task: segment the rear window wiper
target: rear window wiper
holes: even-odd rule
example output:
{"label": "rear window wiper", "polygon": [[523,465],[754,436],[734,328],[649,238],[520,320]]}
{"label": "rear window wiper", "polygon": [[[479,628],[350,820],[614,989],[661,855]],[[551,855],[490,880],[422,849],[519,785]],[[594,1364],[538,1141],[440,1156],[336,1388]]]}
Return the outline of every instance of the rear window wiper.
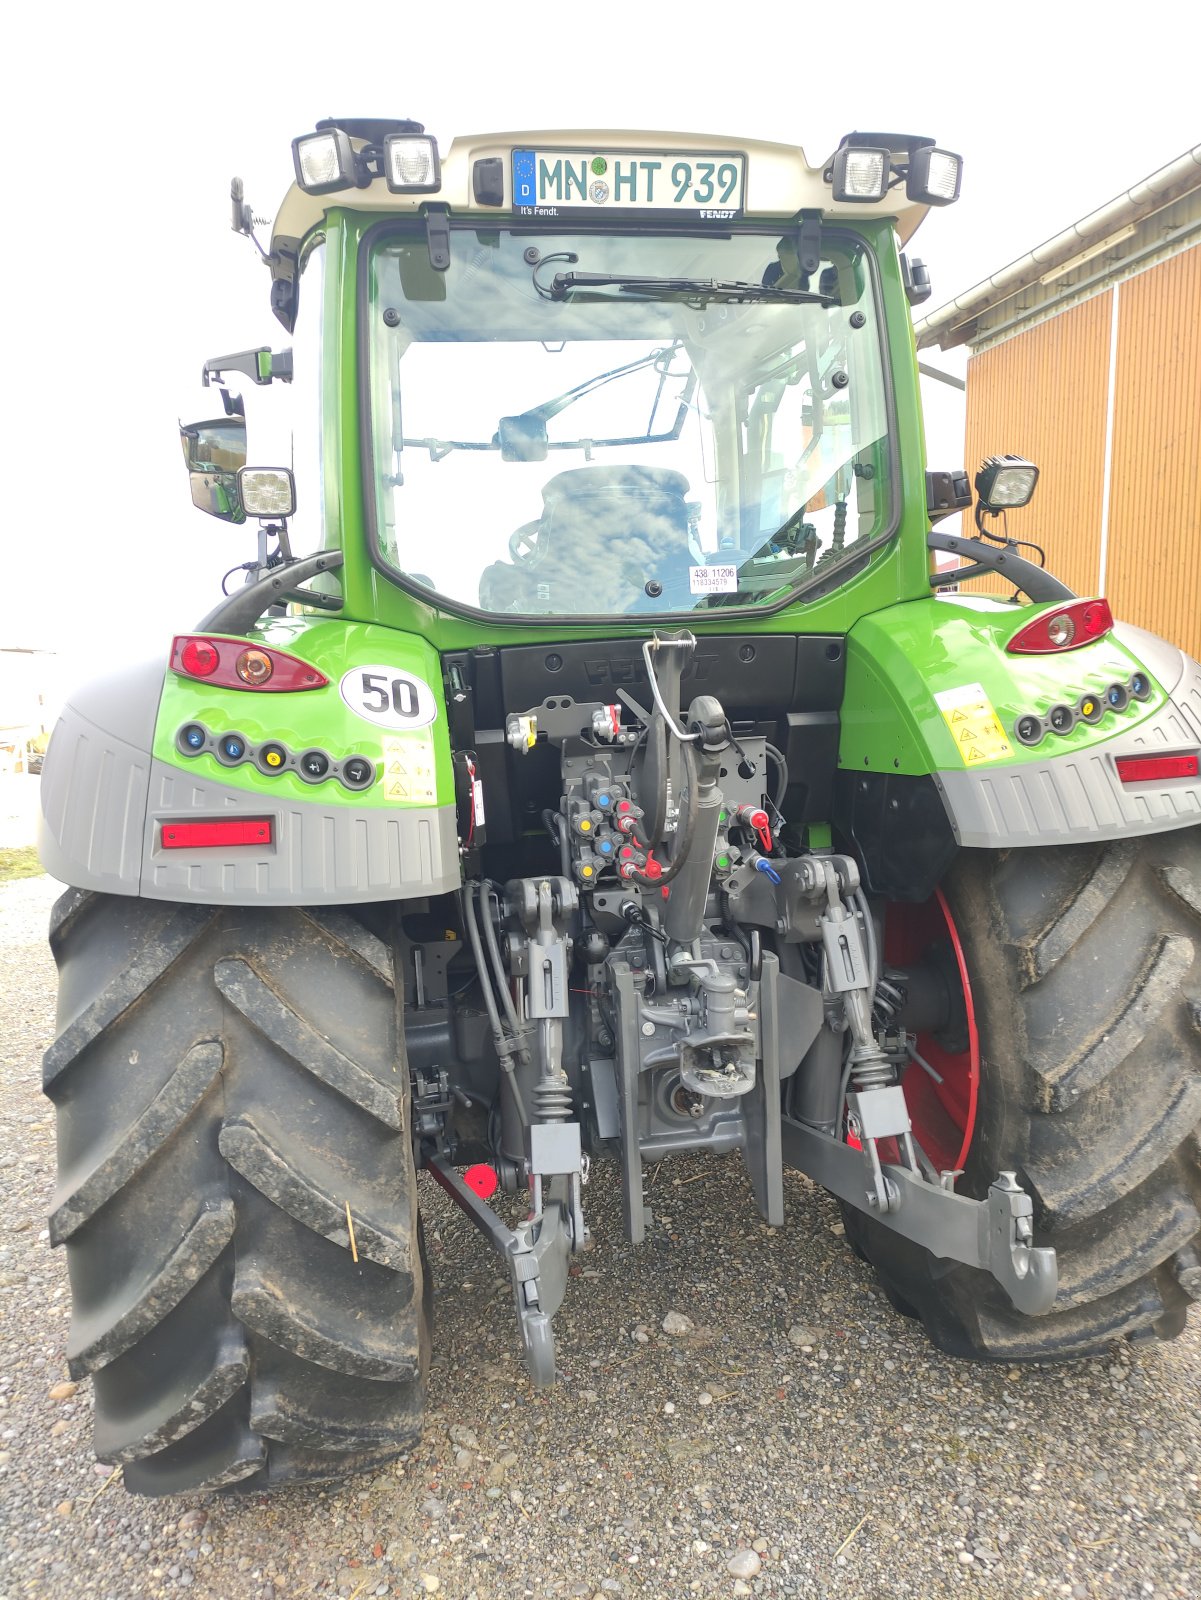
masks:
{"label": "rear window wiper", "polygon": [[579,272],[556,273],[545,293],[553,300],[564,300],[573,290],[615,286],[625,293],[642,294],[655,298],[680,298],[701,303],[717,302],[728,303],[772,302],[837,307],[842,303],[837,297],[786,288],[773,284],[751,283],[734,280],[626,275]]}

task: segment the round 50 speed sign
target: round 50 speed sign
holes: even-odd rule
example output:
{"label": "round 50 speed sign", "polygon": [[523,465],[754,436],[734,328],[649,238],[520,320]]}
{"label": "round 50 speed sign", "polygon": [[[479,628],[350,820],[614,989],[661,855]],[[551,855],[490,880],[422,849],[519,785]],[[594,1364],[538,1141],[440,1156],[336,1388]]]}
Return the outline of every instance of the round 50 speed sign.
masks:
{"label": "round 50 speed sign", "polygon": [[437,715],[437,705],[432,689],[419,677],[389,665],[364,665],[355,667],[344,674],[339,684],[342,700],[356,715],[380,727],[401,731],[421,729],[434,721]]}

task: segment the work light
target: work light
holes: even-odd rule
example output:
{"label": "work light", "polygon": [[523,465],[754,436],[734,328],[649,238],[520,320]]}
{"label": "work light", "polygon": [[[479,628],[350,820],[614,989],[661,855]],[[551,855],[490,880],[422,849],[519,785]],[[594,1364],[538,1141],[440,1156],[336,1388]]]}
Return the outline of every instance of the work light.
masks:
{"label": "work light", "polygon": [[295,512],[295,488],[293,476],[290,470],[243,467],[237,473],[238,486],[243,508],[248,517],[267,518],[287,518]]}
{"label": "work light", "polygon": [[890,153],[887,149],[845,146],[837,152],[833,162],[832,181],[833,198],[837,202],[873,203],[882,199],[887,190],[890,174]]}
{"label": "work light", "polygon": [[332,128],[293,139],[292,146],[297,183],[306,193],[320,195],[357,186],[354,152],[349,135],[341,129]]}
{"label": "work light", "polygon": [[980,505],[987,511],[1001,511],[1025,506],[1032,498],[1040,469],[1020,456],[1008,454],[1001,456],[989,456],[981,465],[975,479],[975,486]]}
{"label": "work light", "polygon": [[932,206],[952,204],[959,197],[962,168],[962,157],[930,145],[914,149],[910,155],[906,180],[906,195],[912,201]]}
{"label": "work light", "polygon": [[391,135],[384,139],[384,174],[390,192],[436,192],[440,186],[440,167],[436,142],[431,136]]}

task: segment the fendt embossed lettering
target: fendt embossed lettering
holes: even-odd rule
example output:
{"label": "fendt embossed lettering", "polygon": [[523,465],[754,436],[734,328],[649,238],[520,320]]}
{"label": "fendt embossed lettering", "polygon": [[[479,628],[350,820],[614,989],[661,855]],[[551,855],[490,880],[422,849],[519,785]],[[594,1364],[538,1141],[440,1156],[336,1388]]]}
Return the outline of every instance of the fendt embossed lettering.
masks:
{"label": "fendt embossed lettering", "polygon": [[[588,1178],[619,1184],[628,1241],[646,1236],[652,1164],[698,1150],[742,1159],[759,1217],[783,1227],[787,1170],[804,1172],[841,1200],[848,1239],[939,1348],[982,1361],[1073,1357],[1120,1337],[1174,1337],[1201,1288],[1198,1209],[1201,666],[1023,558],[999,519],[1034,493],[1037,467],[1014,456],[990,456],[975,479],[976,538],[934,526],[974,502],[966,473],[925,470],[910,308],[930,292],[909,243],[927,209],[958,197],[961,159],[923,136],[852,133],[824,160],[756,140],[589,131],[460,137],[443,153],[418,122],[330,119],[292,143],[296,178],[261,249],[273,312],[297,348],[241,350],[204,363],[209,418],[181,429],[193,503],[258,533],[241,582],[151,662],[73,694],[45,757],[41,848],[46,868],[71,886],[53,912],[62,1001],[44,1078],[59,1119],[60,1180],[49,1231],[71,1260],[71,1367],[94,1380],[97,1454],[144,1494],[319,1479],[372,1468],[409,1446],[421,1423],[431,1340],[417,1173],[441,1184],[505,1265],[526,1369],[538,1386],[556,1380],[555,1316],[589,1236]],[[310,470],[254,466],[247,435],[293,381],[314,391]],[[235,179],[234,229],[256,226]],[[960,592],[982,574],[1017,593]]]}

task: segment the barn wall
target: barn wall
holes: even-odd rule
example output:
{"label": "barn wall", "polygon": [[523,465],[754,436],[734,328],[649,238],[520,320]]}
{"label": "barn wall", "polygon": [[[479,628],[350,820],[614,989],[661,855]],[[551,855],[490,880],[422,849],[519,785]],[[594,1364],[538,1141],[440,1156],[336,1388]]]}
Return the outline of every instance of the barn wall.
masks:
{"label": "barn wall", "polygon": [[[1201,247],[1194,247],[970,358],[967,380],[966,461],[971,475],[985,455],[1010,452],[1037,462],[1041,478],[1031,506],[1009,514],[1009,534],[1044,546],[1049,568],[1080,594],[1107,594],[1118,616],[1171,639],[1201,658]],[[988,580],[970,587],[1009,593],[1008,586]]]}

